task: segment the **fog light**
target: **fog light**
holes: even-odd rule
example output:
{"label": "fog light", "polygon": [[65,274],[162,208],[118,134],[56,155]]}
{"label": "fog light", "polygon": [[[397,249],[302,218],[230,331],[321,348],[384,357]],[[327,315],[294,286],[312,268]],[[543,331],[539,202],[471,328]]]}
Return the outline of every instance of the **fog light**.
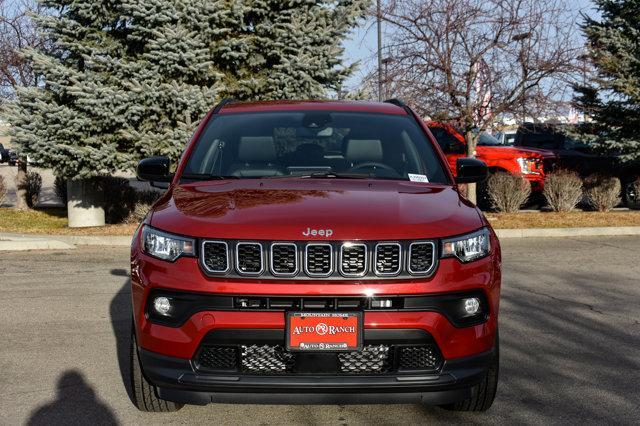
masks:
{"label": "fog light", "polygon": [[169,316],[170,314],[171,308],[172,308],[170,299],[166,297],[161,296],[154,299],[154,308],[157,313],[164,316]]}
{"label": "fog light", "polygon": [[391,308],[392,306],[392,300],[388,299],[379,299],[377,300],[372,300],[371,303],[371,307],[374,308]]}
{"label": "fog light", "polygon": [[480,301],[478,298],[472,297],[474,298],[468,298],[463,300],[464,306],[464,310],[467,315],[474,315],[478,313],[480,309]]}

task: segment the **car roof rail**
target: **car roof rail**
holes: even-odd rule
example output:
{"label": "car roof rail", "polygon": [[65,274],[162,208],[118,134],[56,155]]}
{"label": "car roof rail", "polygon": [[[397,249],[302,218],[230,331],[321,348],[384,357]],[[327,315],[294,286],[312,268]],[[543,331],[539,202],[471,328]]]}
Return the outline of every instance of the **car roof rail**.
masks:
{"label": "car roof rail", "polygon": [[215,106],[213,110],[213,114],[217,114],[223,107],[229,104],[235,103],[236,102],[234,99],[230,98],[224,98]]}
{"label": "car roof rail", "polygon": [[395,105],[400,107],[403,108],[407,107],[407,105],[401,100],[396,98],[392,98],[384,101],[384,103],[387,103]]}

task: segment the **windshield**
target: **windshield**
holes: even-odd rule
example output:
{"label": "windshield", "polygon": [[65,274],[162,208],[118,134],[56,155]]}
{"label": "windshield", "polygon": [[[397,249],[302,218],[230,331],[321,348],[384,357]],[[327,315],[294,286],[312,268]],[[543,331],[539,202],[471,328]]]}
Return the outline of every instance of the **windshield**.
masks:
{"label": "windshield", "polygon": [[346,112],[312,111],[308,112],[271,112],[216,115],[210,120],[192,152],[181,177],[182,181],[227,178],[256,178],[296,176],[308,178],[330,178],[335,177],[410,180],[423,182],[448,183],[448,179],[432,146],[424,133],[410,117],[381,114]]}
{"label": "windshield", "polygon": [[478,145],[483,146],[487,146],[502,145],[498,139],[491,135],[485,132],[481,132],[478,141]]}

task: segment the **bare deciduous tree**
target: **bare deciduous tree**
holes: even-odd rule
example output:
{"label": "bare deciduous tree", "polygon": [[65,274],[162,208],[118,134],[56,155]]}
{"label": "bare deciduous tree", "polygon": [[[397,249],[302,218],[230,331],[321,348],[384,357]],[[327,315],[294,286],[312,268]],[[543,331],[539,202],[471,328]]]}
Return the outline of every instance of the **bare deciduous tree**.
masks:
{"label": "bare deciduous tree", "polygon": [[[465,135],[469,157],[474,155],[479,132],[488,129],[496,119],[507,115],[525,116],[533,112],[536,117],[556,103],[560,91],[567,90],[568,85],[563,78],[570,75],[580,48],[574,33],[576,29],[573,16],[569,13],[563,1],[551,0],[392,0],[383,7],[382,17],[388,26],[386,49],[389,57],[385,65],[388,74],[386,92],[392,96],[402,98],[422,115],[452,121],[461,127]],[[469,187],[469,198],[475,201],[475,188]]]}
{"label": "bare deciduous tree", "polygon": [[21,55],[21,50],[28,47],[39,48],[44,46],[43,38],[37,32],[32,19],[35,14],[40,14],[43,8],[37,0],[0,0],[0,98],[5,99],[13,97],[18,87],[31,86],[36,85],[37,77],[30,63]]}

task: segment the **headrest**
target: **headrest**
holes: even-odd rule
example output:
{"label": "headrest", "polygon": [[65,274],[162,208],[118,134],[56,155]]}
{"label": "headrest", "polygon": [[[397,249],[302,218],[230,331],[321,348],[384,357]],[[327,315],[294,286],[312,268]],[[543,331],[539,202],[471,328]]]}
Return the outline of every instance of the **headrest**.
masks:
{"label": "headrest", "polygon": [[276,159],[276,151],[273,137],[267,136],[246,136],[240,138],[238,152],[238,160],[245,162],[264,162],[264,163],[272,161]]}
{"label": "headrest", "polygon": [[347,160],[354,162],[377,162],[383,160],[383,150],[381,141],[376,139],[348,139],[346,145],[346,149],[345,156]]}

